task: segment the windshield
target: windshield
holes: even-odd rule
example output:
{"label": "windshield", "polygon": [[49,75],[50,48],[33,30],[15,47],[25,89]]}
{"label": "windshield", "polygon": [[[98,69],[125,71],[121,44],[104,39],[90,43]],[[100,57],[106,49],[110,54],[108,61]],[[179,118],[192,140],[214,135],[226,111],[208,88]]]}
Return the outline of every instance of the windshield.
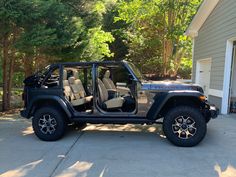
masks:
{"label": "windshield", "polygon": [[144,77],[138,68],[132,63],[128,62],[129,67],[130,67],[138,79],[141,81],[141,80],[145,80]]}

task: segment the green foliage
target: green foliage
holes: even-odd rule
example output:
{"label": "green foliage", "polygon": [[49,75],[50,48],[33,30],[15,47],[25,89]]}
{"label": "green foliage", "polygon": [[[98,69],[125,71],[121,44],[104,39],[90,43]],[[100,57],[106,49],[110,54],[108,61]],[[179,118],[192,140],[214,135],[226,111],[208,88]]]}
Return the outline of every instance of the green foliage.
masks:
{"label": "green foliage", "polygon": [[[106,7],[104,1],[95,1],[81,2],[70,0],[72,1],[42,0],[23,0],[19,1],[15,0],[5,1],[4,0],[0,2],[0,17],[3,28],[1,28],[0,35],[8,32],[11,33],[14,27],[21,31],[20,32],[14,45],[20,51],[31,55],[40,54],[57,57],[66,60],[78,60],[84,59],[81,57],[86,57],[86,60],[96,59],[100,59],[106,56],[110,57],[112,55],[108,47],[108,43],[112,42],[113,38],[110,33],[103,31],[101,27],[102,19],[103,14],[106,12]],[[80,12],[76,11],[80,8]],[[89,56],[85,53],[91,54]]]}
{"label": "green foliage", "polygon": [[192,71],[192,60],[187,58],[183,58],[181,61],[180,67],[178,73],[178,75],[182,78],[187,79],[191,79],[191,75],[190,74]]}
{"label": "green foliage", "polygon": [[[27,75],[27,70],[31,69],[33,71],[37,70],[41,67],[56,61],[71,61],[112,60],[120,60],[126,58],[140,67],[143,73],[157,73],[161,76],[168,74],[171,75],[180,75],[186,78],[190,77],[191,67],[191,53],[192,47],[191,40],[184,36],[183,34],[202,0],[118,0],[25,0],[0,0],[0,38],[6,40],[0,40],[0,62],[1,66],[0,75],[0,81],[2,84],[3,66],[3,49],[7,50],[6,65],[5,71],[13,70],[12,86],[17,87],[21,87],[23,78]],[[14,68],[10,67],[10,61],[14,61]]]}
{"label": "green foliage", "polygon": [[22,88],[23,86],[23,82],[22,82],[24,79],[24,73],[22,72],[15,72],[13,78],[13,87],[16,88]]}
{"label": "green foliage", "polygon": [[98,28],[94,28],[90,29],[88,35],[89,37],[88,44],[85,49],[82,55],[82,58],[88,61],[88,60],[92,60],[96,61],[97,60],[101,60],[104,56],[107,57],[112,57],[114,53],[110,53],[109,46],[107,43],[108,42],[110,43],[114,41],[114,39],[111,33],[102,31],[100,27]]}
{"label": "green foliage", "polygon": [[[200,3],[200,0],[152,0],[148,1],[140,0],[121,1],[113,0],[83,0],[79,1],[75,0],[63,0],[59,1],[55,0],[2,0],[0,3],[0,16],[1,22],[0,36],[6,33],[12,33],[16,27],[18,31],[18,35],[16,40],[13,44],[19,52],[32,56],[33,60],[44,58],[48,58],[66,61],[90,60],[113,59],[117,60],[127,58],[141,67],[143,72],[148,73],[156,73],[163,74],[164,64],[170,74],[179,69],[182,58],[191,58],[191,40],[182,35],[186,28]],[[165,61],[164,52],[166,49],[164,47],[166,40],[171,46],[171,54],[167,55],[168,61]]]}
{"label": "green foliage", "polygon": [[0,78],[1,78],[1,85],[3,85],[3,110],[8,110],[10,107],[10,103],[13,87],[22,87],[24,78],[29,76],[34,72],[51,63],[61,61],[101,60],[105,57],[109,58],[113,56],[113,54],[109,48],[109,44],[113,42],[114,38],[110,32],[106,32],[102,27],[103,23],[103,15],[107,12],[107,7],[111,2],[111,0],[98,1],[94,0],[13,0],[0,0],[0,39],[1,64],[2,63]]}
{"label": "green foliage", "polygon": [[191,58],[191,40],[185,36],[183,34],[200,4],[201,0],[152,0],[148,1],[140,0],[123,1],[123,0],[119,2],[118,9],[118,14],[115,18],[115,22],[124,21],[128,26],[125,33],[129,49],[129,53],[127,56],[130,60],[142,67],[143,72],[150,73],[159,73],[160,76],[165,75],[169,75],[173,76],[177,74],[182,58]]}
{"label": "green foliage", "polygon": [[128,25],[123,21],[115,21],[115,20],[118,15],[118,8],[117,4],[115,0],[108,0],[108,2],[106,4],[107,10],[103,17],[103,27],[104,31],[110,31],[114,38],[114,41],[108,45],[111,51],[114,55],[112,58],[108,58],[106,59],[120,60],[125,59],[127,54],[128,54],[128,46],[126,40],[127,39],[126,35],[126,31],[128,27]]}

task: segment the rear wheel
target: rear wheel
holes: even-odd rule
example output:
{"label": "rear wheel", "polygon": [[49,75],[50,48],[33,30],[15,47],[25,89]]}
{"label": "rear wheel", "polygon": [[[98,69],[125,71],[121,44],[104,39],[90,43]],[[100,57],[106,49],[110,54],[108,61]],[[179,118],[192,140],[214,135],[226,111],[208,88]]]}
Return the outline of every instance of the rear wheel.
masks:
{"label": "rear wheel", "polygon": [[53,107],[43,107],[36,111],[36,112],[32,121],[33,130],[38,138],[45,141],[54,141],[59,139],[64,135],[66,127],[66,123],[63,112],[62,112],[57,109]]}
{"label": "rear wheel", "polygon": [[193,107],[187,106],[180,106],[170,110],[165,117],[163,121],[163,130],[168,140],[175,145],[183,147],[189,147],[194,146],[201,142],[204,137],[205,137],[207,125],[206,127],[206,120],[198,109]]}

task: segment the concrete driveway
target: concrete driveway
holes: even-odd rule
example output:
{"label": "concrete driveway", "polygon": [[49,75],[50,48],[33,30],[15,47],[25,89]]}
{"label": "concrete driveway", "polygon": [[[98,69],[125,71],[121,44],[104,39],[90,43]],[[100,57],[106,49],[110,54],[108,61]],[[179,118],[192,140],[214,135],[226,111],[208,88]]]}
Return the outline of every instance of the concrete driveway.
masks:
{"label": "concrete driveway", "polygon": [[63,176],[72,177],[76,176],[109,177],[206,177],[236,177],[236,116],[224,116],[210,122],[207,135],[203,142],[197,146],[192,148],[184,148],[176,147],[171,144],[163,137],[158,134],[159,130],[159,126],[109,125],[89,125],[85,130],[81,131],[75,130],[71,128],[62,140],[55,142],[43,142],[36,138],[32,131],[30,120],[26,120],[15,115],[0,117],[0,176],[12,177],[29,176],[34,177]]}

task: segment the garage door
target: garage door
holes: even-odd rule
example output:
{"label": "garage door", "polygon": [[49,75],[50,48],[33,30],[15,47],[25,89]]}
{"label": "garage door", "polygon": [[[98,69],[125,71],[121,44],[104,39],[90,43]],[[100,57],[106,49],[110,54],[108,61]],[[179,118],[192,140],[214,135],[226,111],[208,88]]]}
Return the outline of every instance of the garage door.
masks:
{"label": "garage door", "polygon": [[211,65],[211,59],[205,59],[207,60],[202,60],[198,61],[197,68],[197,72],[198,72],[196,76],[199,78],[196,78],[196,82],[202,87],[206,96],[208,96],[209,89],[210,85],[210,81]]}

